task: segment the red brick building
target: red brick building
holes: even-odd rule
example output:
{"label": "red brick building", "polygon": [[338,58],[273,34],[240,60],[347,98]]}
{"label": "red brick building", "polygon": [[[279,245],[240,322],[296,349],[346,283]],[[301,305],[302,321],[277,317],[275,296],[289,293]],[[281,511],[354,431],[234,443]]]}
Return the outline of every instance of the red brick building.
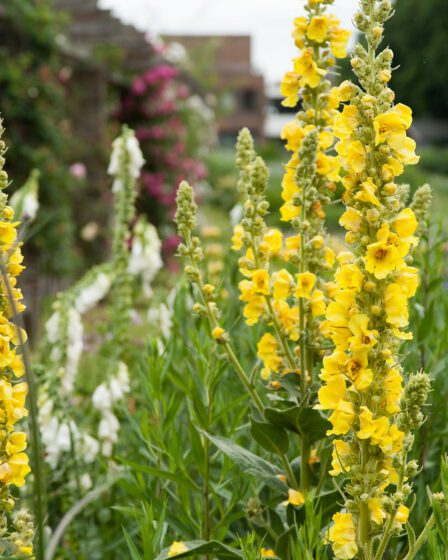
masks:
{"label": "red brick building", "polygon": [[241,128],[245,126],[249,127],[255,137],[260,138],[264,137],[265,101],[265,87],[263,75],[255,71],[252,65],[252,48],[250,36],[240,35],[233,36],[229,35],[192,36],[186,35],[176,36],[170,35],[163,38],[169,42],[176,42],[184,46],[189,56],[193,67],[201,66],[202,73],[208,78],[207,82],[210,88],[217,96],[218,131],[222,142],[233,141]]}

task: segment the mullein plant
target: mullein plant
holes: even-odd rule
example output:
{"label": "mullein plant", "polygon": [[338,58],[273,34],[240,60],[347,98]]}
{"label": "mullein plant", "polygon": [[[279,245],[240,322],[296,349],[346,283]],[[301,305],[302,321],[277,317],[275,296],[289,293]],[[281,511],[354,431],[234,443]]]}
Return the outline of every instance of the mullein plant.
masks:
{"label": "mullein plant", "polygon": [[[133,277],[130,270],[131,248],[131,234],[135,211],[136,184],[143,162],[143,158],[133,131],[125,127],[119,137],[114,141],[109,173],[113,178],[113,191],[115,199],[112,253],[110,261],[93,267],[72,287],[59,295],[53,307],[54,311],[46,325],[46,339],[43,349],[43,364],[44,375],[39,398],[40,409],[39,416],[40,426],[48,464],[55,470],[64,454],[70,453],[84,463],[92,463],[97,459],[99,451],[108,458],[112,453],[113,444],[118,440],[119,422],[112,410],[129,390],[128,370],[125,361],[127,340],[132,304],[132,287]],[[73,403],[76,378],[84,349],[83,336],[84,331],[83,317],[110,293],[111,297],[108,310],[113,325],[120,324],[113,331],[102,352],[107,355],[107,368],[110,372],[109,379],[98,386],[92,396],[92,402],[100,417],[97,439],[78,425],[76,411]],[[87,476],[80,481],[85,491],[91,483]]]}
{"label": "mullein plant", "polygon": [[389,48],[377,52],[383,37],[384,23],[394,14],[390,0],[362,0],[354,19],[355,25],[365,37],[366,44],[356,44],[351,64],[360,85],[345,81],[340,87],[340,95],[347,103],[336,120],[333,132],[339,139],[336,149],[345,174],[343,178],[345,211],[339,222],[347,231],[345,239],[350,248],[339,256],[339,267],[335,274],[335,291],[326,313],[326,327],[336,349],[325,357],[321,375],[324,385],[319,391],[319,408],[331,411],[329,436],[334,436],[331,474],[341,487],[345,509],[335,514],[327,535],[336,558],[347,560],[353,558],[376,560],[383,558],[394,536],[401,535],[406,525],[409,538],[406,560],[414,557],[434,522],[433,515],[417,539],[408,524],[412,498],[412,480],[418,472],[418,463],[408,458],[414,439],[413,433],[424,423],[424,408],[430,389],[430,377],[423,371],[405,376],[401,364],[400,345],[413,336],[408,330],[408,299],[414,296],[418,286],[418,270],[412,266],[411,250],[419,243],[416,234],[418,223],[412,208],[402,208],[402,191],[395,182],[405,166],[417,163],[415,143],[407,134],[412,121],[411,109],[402,104],[394,104],[394,95],[389,86],[393,54]]}
{"label": "mullein plant", "polygon": [[[0,384],[1,388],[0,411],[0,550],[2,556],[30,557],[32,553],[33,527],[31,517],[25,510],[16,510],[16,500],[11,490],[11,486],[22,487],[25,483],[25,478],[30,472],[29,461],[26,453],[27,441],[26,433],[17,429],[16,423],[28,415],[25,401],[28,391],[27,383],[19,380],[25,375],[25,365],[19,348],[26,342],[26,333],[12,322],[16,316],[25,310],[22,300],[22,294],[17,285],[17,278],[24,268],[21,263],[23,259],[17,233],[18,222],[14,220],[14,211],[8,204],[8,196],[2,191],[0,195],[0,251],[1,255],[0,312],[1,333],[0,340]],[[3,169],[5,161],[5,144],[1,138],[3,134],[3,126],[0,120],[0,189],[3,191],[8,185],[8,175]]]}
{"label": "mullein plant", "polygon": [[[200,239],[194,235],[197,219],[197,209],[192,188],[184,181],[178,190],[176,219],[179,232],[185,242],[179,246],[179,254],[186,260],[185,273],[198,290],[199,301],[192,308],[200,315],[208,318],[212,336],[221,347],[236,371],[253,402],[254,413],[251,419],[251,433],[256,441],[279,457],[284,473],[280,478],[284,483],[285,504],[297,508],[303,505],[308,494],[312,497],[312,467],[320,460],[312,444],[325,436],[327,422],[312,406],[316,400],[317,373],[321,364],[326,304],[332,287],[323,280],[335,263],[335,254],[326,242],[324,206],[330,203],[339,175],[339,162],[331,153],[335,140],[332,129],[340,102],[339,89],[331,86],[329,75],[335,65],[335,58],[344,58],[350,33],[340,28],[336,18],[325,13],[332,0],[309,0],[305,7],[306,17],[295,18],[293,36],[300,53],[294,61],[294,70],[287,73],[282,83],[282,92],[285,96],[284,105],[291,107],[301,106],[296,118],[284,128],[282,136],[292,154],[283,181],[281,219],[290,225],[293,231],[285,239],[281,230],[268,227],[265,220],[269,207],[266,197],[268,170],[262,159],[256,155],[252,138],[247,128],[241,131],[237,144],[237,166],[240,172],[238,187],[245,200],[242,221],[234,229],[232,250],[245,252],[239,260],[239,269],[244,278],[239,285],[244,317],[249,326],[262,325],[264,332],[257,344],[257,353],[262,365],[256,363],[251,375],[245,371],[231,337],[222,324],[222,317],[216,302],[217,291],[203,270],[204,252]],[[287,456],[289,441],[287,430],[301,437],[301,467],[295,469]],[[252,380],[258,371],[276,407],[265,406]],[[260,515],[254,513],[258,506],[255,502],[248,507],[250,517],[261,527]]]}
{"label": "mullein plant", "polygon": [[[267,228],[265,218],[269,207],[265,196],[268,178],[268,172],[262,160],[256,157],[249,132],[244,129],[240,135],[237,148],[237,162],[240,172],[239,188],[246,200],[243,220],[235,227],[232,248],[238,251],[244,248],[245,254],[240,260],[240,272],[245,278],[240,284],[241,300],[245,303],[244,314],[248,325],[255,325],[262,321],[267,329],[258,343],[258,355],[265,365],[260,375],[265,379],[270,379],[272,388],[281,388],[281,377],[290,373],[300,376],[301,405],[305,406],[313,400],[312,384],[316,381],[316,372],[322,357],[322,319],[325,314],[330,285],[325,282],[325,272],[333,267],[336,255],[326,242],[325,219],[325,205],[330,204],[339,176],[339,165],[336,158],[330,154],[335,141],[332,129],[340,102],[338,88],[332,87],[328,78],[337,58],[344,58],[350,33],[340,28],[336,17],[324,13],[332,1],[310,1],[305,6],[306,16],[295,18],[293,37],[300,54],[294,59],[294,70],[286,74],[282,82],[283,105],[294,108],[300,101],[300,110],[294,119],[284,127],[282,134],[287,149],[292,152],[282,183],[282,196],[281,219],[290,224],[295,233],[284,240],[281,230]],[[311,484],[311,465],[318,460],[305,433],[301,433],[301,491],[307,491]]]}

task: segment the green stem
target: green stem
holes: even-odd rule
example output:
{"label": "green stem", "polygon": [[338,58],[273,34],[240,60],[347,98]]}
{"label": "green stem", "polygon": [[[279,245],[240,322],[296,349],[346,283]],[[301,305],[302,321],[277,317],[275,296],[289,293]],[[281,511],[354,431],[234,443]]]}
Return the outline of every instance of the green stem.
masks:
{"label": "green stem", "polygon": [[[260,413],[264,418],[264,404],[252,385],[246,373],[234,352],[229,342],[224,342],[222,345],[240,380]],[[197,282],[202,302],[206,309],[209,322],[212,329],[219,326],[218,322],[207,298],[204,289],[201,277],[200,276]],[[280,459],[285,469],[288,481],[292,488],[298,489],[298,484],[289,461],[285,453],[279,453]],[[188,259],[191,266],[197,269],[197,266],[191,254]],[[191,241],[191,235],[186,237],[187,246],[192,250]]]}
{"label": "green stem", "polygon": [[413,546],[406,555],[403,560],[412,560],[423,545],[426,541],[428,537],[429,532],[433,526],[435,522],[435,516],[433,512],[432,514]]}
{"label": "green stem", "polygon": [[311,446],[307,437],[302,436],[301,441],[301,487],[304,492],[308,491],[311,486],[311,468],[310,470],[309,460],[311,452]]}
{"label": "green stem", "polygon": [[[359,534],[359,543],[363,550],[369,550],[370,517],[369,509],[367,504],[364,500],[360,505],[360,511]],[[361,470],[364,475],[368,474],[367,473],[367,467],[369,460],[369,440],[363,440],[361,448]]]}
{"label": "green stem", "polygon": [[[386,549],[388,543],[391,537],[391,533],[396,516],[398,512],[398,507],[391,513],[386,525],[384,529],[383,535],[378,548],[374,556],[374,560],[381,560],[383,556]],[[402,455],[402,464],[400,469],[399,478],[397,486],[397,492],[401,492],[403,487],[406,461],[407,457],[407,453],[403,450]]]}

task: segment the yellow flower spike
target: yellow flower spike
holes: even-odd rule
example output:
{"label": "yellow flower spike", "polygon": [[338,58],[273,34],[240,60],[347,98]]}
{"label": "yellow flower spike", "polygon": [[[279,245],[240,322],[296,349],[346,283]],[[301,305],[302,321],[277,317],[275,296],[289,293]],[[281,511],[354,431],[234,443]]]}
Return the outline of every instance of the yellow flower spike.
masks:
{"label": "yellow flower spike", "polygon": [[296,274],[296,285],[295,296],[298,298],[305,298],[309,299],[312,291],[315,285],[316,281],[316,277],[313,273],[309,272],[304,272],[302,273]]}

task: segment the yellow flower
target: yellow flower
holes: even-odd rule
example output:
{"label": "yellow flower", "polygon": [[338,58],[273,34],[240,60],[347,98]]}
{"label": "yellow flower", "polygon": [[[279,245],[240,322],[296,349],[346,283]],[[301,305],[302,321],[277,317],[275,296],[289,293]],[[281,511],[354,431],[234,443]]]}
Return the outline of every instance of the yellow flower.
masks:
{"label": "yellow flower", "polygon": [[331,462],[332,470],[328,472],[332,476],[337,476],[344,472],[349,472],[351,467],[348,462],[348,457],[351,453],[351,449],[350,444],[342,440],[333,440],[332,464]]}
{"label": "yellow flower", "polygon": [[402,104],[399,104],[385,113],[378,115],[374,120],[374,128],[376,136],[376,145],[387,142],[392,146],[390,147],[398,146],[406,139],[406,131],[412,123],[412,112],[410,108]]}
{"label": "yellow flower", "polygon": [[314,318],[320,316],[325,315],[326,311],[326,305],[324,296],[323,292],[319,290],[315,290],[312,294],[310,299],[311,311]]}
{"label": "yellow flower", "polygon": [[335,274],[335,279],[339,287],[343,289],[352,290],[356,292],[360,292],[362,288],[364,281],[364,277],[362,272],[359,267],[355,264],[347,264],[340,267]]}
{"label": "yellow flower", "polygon": [[271,373],[271,370],[277,374],[282,364],[282,360],[278,353],[279,346],[277,341],[273,335],[266,332],[258,343],[257,348],[258,350],[257,354],[264,363],[265,366],[261,373],[263,379],[267,379]]}
{"label": "yellow flower", "polygon": [[363,144],[359,140],[353,141],[347,141],[345,140],[340,142],[336,146],[336,150],[340,155],[347,168],[351,171],[358,174],[363,172],[366,166],[367,158],[366,150]]}
{"label": "yellow flower", "polygon": [[308,25],[307,17],[301,16],[303,17],[298,17],[294,19],[294,30],[292,34],[295,41],[295,43],[298,48],[302,48],[304,46],[304,42]]}
{"label": "yellow flower", "polygon": [[316,282],[316,277],[313,273],[307,272],[303,272],[305,273],[300,273],[296,275],[297,283],[295,294],[296,298],[305,298],[310,299],[310,294],[314,287]]}
{"label": "yellow flower", "polygon": [[274,301],[273,307],[277,318],[282,328],[289,337],[290,339],[294,341],[298,340],[299,336],[297,327],[299,323],[299,311],[297,306],[290,307],[285,300]]}
{"label": "yellow flower", "polygon": [[338,28],[332,28],[330,35],[330,43],[331,53],[337,58],[345,58],[347,55],[347,45],[351,35],[350,31]]}
{"label": "yellow flower", "polygon": [[353,520],[352,514],[348,513],[335,513],[332,518],[334,523],[329,530],[329,539],[332,543],[334,553],[337,558],[341,560],[350,560],[357,554],[358,550],[356,542],[356,529]]}
{"label": "yellow flower", "polygon": [[16,228],[19,222],[9,222],[0,221],[0,242],[3,251],[8,251],[16,240],[17,236],[17,232]]}
{"label": "yellow flower", "polygon": [[329,418],[332,425],[332,429],[327,431],[327,435],[342,435],[347,433],[350,429],[353,423],[355,418],[355,414],[353,406],[351,402],[340,400],[336,408]]}
{"label": "yellow flower", "polygon": [[219,327],[215,327],[212,331],[212,336],[214,340],[218,341],[222,341],[225,334],[225,330],[223,328]]}
{"label": "yellow flower", "polygon": [[369,318],[366,314],[353,314],[350,318],[348,326],[353,335],[353,336],[348,339],[350,345],[354,352],[361,350],[362,351],[368,350],[376,344],[378,335],[378,331],[374,330],[372,331],[368,330]]}
{"label": "yellow flower", "polygon": [[285,149],[295,152],[299,149],[306,134],[306,130],[303,128],[301,126],[297,119],[291,121],[284,126],[281,133],[281,139],[286,141]]}
{"label": "yellow flower", "polygon": [[263,240],[262,244],[259,248],[265,253],[267,253],[271,256],[275,256],[279,254],[282,248],[283,236],[281,231],[277,229],[271,229],[263,236]]}
{"label": "yellow flower", "polygon": [[386,514],[382,506],[381,500],[377,497],[372,497],[368,502],[368,506],[370,513],[371,519],[374,523],[378,525],[382,525],[385,518],[386,518]]}
{"label": "yellow flower", "polygon": [[402,383],[403,379],[398,370],[394,369],[389,369],[384,379],[385,397],[384,407],[389,414],[394,414],[400,411],[400,407],[399,405],[401,398],[403,390]]}
{"label": "yellow flower", "polygon": [[377,186],[373,182],[370,177],[366,181],[361,182],[361,188],[355,195],[355,199],[363,202],[370,203],[378,207],[382,205],[381,204],[375,194],[377,190]]}
{"label": "yellow flower", "polygon": [[414,267],[405,266],[402,268],[400,268],[398,275],[395,279],[395,282],[401,287],[407,298],[410,298],[414,296],[417,290],[419,283],[418,269]]}
{"label": "yellow flower", "polygon": [[250,326],[255,325],[266,310],[266,305],[264,296],[255,296],[250,299],[245,307],[244,306],[243,314],[246,319],[246,323]]}
{"label": "yellow flower", "polygon": [[378,242],[371,244],[367,246],[366,270],[374,275],[378,279],[384,279],[391,273],[397,269],[402,262],[402,259],[396,246],[387,242],[387,241],[382,234],[383,227],[377,233]]}
{"label": "yellow flower", "polygon": [[292,201],[289,201],[284,204],[280,207],[281,219],[283,221],[289,222],[295,218],[297,218],[300,214],[301,209],[300,206],[295,206]]}
{"label": "yellow flower", "polygon": [[300,77],[297,73],[293,72],[287,72],[283,78],[281,85],[281,94],[286,98],[282,101],[282,105],[286,107],[294,107],[297,105],[299,96],[299,81]]}
{"label": "yellow flower", "polygon": [[304,504],[305,500],[303,495],[300,491],[292,489],[288,489],[288,503],[295,506],[300,506]]}
{"label": "yellow flower", "polygon": [[320,458],[319,456],[316,448],[313,448],[310,453],[310,455],[308,459],[308,464],[311,466],[320,462]]}
{"label": "yellow flower", "polygon": [[365,406],[359,407],[362,411],[359,416],[360,424],[360,429],[356,433],[358,439],[370,439],[372,445],[379,445],[384,437],[387,433],[389,428],[389,420],[384,416],[374,419],[371,411]]}
{"label": "yellow flower", "polygon": [[308,48],[303,50],[298,58],[294,62],[294,71],[299,74],[303,85],[307,85],[312,88],[316,88],[319,84],[324,74],[325,76],[325,70],[319,69],[313,57],[313,53],[312,49]]}
{"label": "yellow flower", "polygon": [[342,112],[337,115],[334,120],[334,124],[333,133],[337,138],[342,139],[347,138],[351,135],[353,131],[359,124],[359,112],[355,105],[345,105]]}
{"label": "yellow flower", "polygon": [[396,522],[400,524],[406,524],[408,520],[409,516],[409,508],[403,505],[400,505],[397,512],[395,519]]}
{"label": "yellow flower", "polygon": [[174,541],[176,542],[173,542],[169,549],[168,553],[168,557],[172,557],[177,555],[188,551],[188,547],[182,542]]}
{"label": "yellow flower", "polygon": [[360,351],[358,350],[353,352],[353,356],[349,360],[347,364],[347,372],[355,387],[360,391],[364,391],[371,385],[373,378],[373,374],[372,370],[368,368],[368,364],[367,351]]}
{"label": "yellow flower", "polygon": [[269,275],[268,270],[260,269],[253,272],[252,281],[255,293],[263,295],[269,295]]}
{"label": "yellow flower", "polygon": [[324,255],[325,263],[328,268],[332,268],[334,266],[335,260],[335,254],[333,250],[329,247],[325,247],[324,251]]}
{"label": "yellow flower", "polygon": [[341,102],[343,103],[348,101],[352,99],[355,94],[355,88],[352,82],[348,80],[344,80],[340,85],[338,89],[339,91],[339,97]]}
{"label": "yellow flower", "polygon": [[277,300],[286,299],[290,295],[293,284],[293,279],[290,273],[286,269],[282,269],[273,275],[273,296],[274,300],[279,301]]}
{"label": "yellow flower", "polygon": [[314,16],[311,20],[308,28],[307,35],[309,39],[317,42],[318,43],[323,43],[326,39],[330,24],[328,17],[324,16]]}
{"label": "yellow flower", "polygon": [[243,246],[244,235],[244,230],[242,226],[237,224],[234,228],[232,240],[232,250],[237,251],[241,250]]}
{"label": "yellow flower", "polygon": [[403,165],[395,158],[390,158],[382,167],[382,176],[385,181],[390,181],[403,173],[404,169]]}
{"label": "yellow flower", "polygon": [[412,237],[418,227],[418,223],[416,219],[415,215],[412,209],[406,208],[400,212],[393,222],[393,227],[397,233],[400,237],[406,239]]}
{"label": "yellow flower", "polygon": [[353,208],[349,207],[347,209],[341,217],[338,223],[347,230],[355,232],[359,232],[361,228],[363,221],[363,217],[361,213],[357,210]]}
{"label": "yellow flower", "polygon": [[24,453],[17,453],[9,457],[8,461],[0,465],[0,480],[6,484],[13,484],[18,487],[25,485],[25,478],[31,471],[29,464],[28,456]]}
{"label": "yellow flower", "polygon": [[346,397],[346,384],[342,375],[339,376],[335,376],[319,389],[318,394],[319,404],[314,407],[315,409],[322,410],[337,410],[340,401],[344,401]]}
{"label": "yellow flower", "polygon": [[406,295],[399,284],[393,283],[387,286],[384,295],[384,304],[386,315],[386,319],[388,323],[397,328],[403,328],[407,326],[409,321],[408,303]]}
{"label": "yellow flower", "polygon": [[9,456],[22,452],[26,449],[27,443],[26,433],[22,432],[13,432],[10,436],[6,445],[6,451]]}
{"label": "yellow flower", "polygon": [[261,558],[276,558],[276,554],[273,549],[261,548]]}

